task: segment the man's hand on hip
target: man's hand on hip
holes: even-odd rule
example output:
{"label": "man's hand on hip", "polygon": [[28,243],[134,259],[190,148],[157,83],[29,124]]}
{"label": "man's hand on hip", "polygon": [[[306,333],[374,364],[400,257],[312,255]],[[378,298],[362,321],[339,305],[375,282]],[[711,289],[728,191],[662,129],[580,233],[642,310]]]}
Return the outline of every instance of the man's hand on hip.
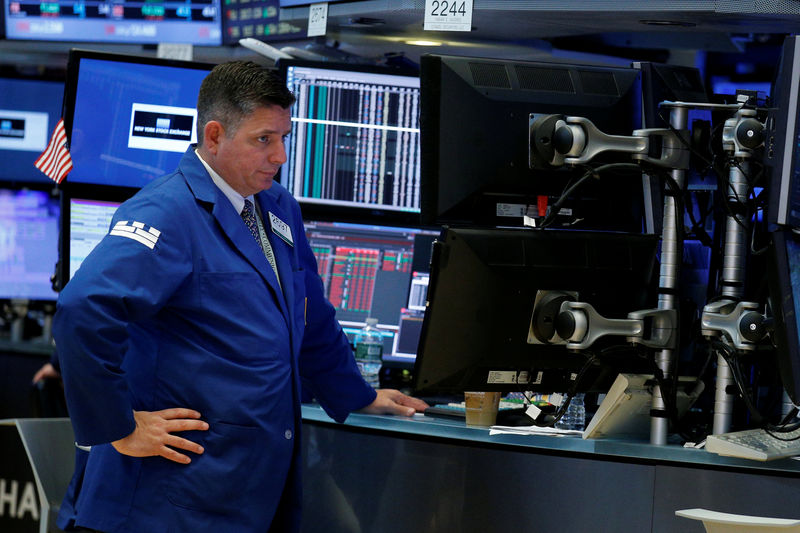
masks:
{"label": "man's hand on hip", "polygon": [[136,428],[131,434],[124,438],[111,443],[119,453],[135,457],[141,457],[160,456],[175,462],[186,464],[192,462],[189,457],[177,451],[176,449],[186,450],[198,454],[202,454],[204,450],[199,444],[173,434],[178,432],[199,430],[203,431],[208,429],[208,425],[205,421],[199,420],[201,414],[194,410],[182,408],[173,408],[154,412],[144,411],[134,411],[134,417],[136,424]]}

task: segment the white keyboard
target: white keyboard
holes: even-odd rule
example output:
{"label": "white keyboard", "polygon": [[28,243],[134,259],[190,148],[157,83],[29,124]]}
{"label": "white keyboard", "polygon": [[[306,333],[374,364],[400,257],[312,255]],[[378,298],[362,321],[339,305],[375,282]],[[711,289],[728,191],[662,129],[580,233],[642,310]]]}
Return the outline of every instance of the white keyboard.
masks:
{"label": "white keyboard", "polygon": [[800,455],[800,429],[785,433],[771,432],[781,438],[773,437],[763,429],[753,429],[708,436],[706,441],[705,450],[722,455],[764,461]]}

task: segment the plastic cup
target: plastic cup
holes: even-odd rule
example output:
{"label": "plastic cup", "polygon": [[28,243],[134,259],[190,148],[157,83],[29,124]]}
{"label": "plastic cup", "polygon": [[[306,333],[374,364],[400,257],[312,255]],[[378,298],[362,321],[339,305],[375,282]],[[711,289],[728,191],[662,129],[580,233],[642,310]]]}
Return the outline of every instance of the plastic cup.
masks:
{"label": "plastic cup", "polygon": [[500,400],[500,392],[465,392],[465,403],[466,425],[477,427],[488,427],[495,424]]}

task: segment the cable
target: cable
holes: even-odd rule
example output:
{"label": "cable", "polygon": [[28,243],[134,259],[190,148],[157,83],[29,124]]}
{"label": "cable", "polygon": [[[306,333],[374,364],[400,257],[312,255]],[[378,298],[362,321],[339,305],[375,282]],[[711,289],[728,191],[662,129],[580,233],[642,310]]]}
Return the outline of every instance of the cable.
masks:
{"label": "cable", "polygon": [[790,432],[800,429],[800,421],[792,424],[786,424],[785,418],[780,424],[776,425],[769,422],[758,410],[754,404],[750,394],[745,390],[744,381],[738,361],[737,355],[732,347],[719,340],[713,340],[712,345],[725,360],[729,366],[739,393],[752,417],[755,424],[763,429],[770,435],[779,440],[790,441],[799,439],[800,437],[784,438],[778,435],[782,433]]}
{"label": "cable", "polygon": [[[561,404],[554,415],[552,420],[544,421],[533,420],[533,424],[539,427],[554,427],[556,422],[561,419],[566,412],[573,398],[577,392],[579,385],[587,371],[593,366],[596,359],[595,355],[590,355],[576,376],[568,390],[567,393],[566,399],[563,399]],[[532,399],[525,394],[526,399],[532,404]]]}
{"label": "cable", "polygon": [[609,163],[594,168],[590,168],[574,183],[566,188],[561,195],[551,207],[539,226],[539,228],[545,228],[552,224],[559,212],[561,207],[571,194],[590,178],[600,178],[600,174],[608,170],[632,170],[641,171],[641,167],[634,163]]}

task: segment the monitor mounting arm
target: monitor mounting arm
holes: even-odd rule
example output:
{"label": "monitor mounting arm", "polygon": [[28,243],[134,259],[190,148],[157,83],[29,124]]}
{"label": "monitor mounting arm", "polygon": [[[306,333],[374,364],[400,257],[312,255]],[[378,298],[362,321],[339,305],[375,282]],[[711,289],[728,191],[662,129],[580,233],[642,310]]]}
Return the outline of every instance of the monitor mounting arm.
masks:
{"label": "monitor mounting arm", "polygon": [[[669,174],[675,190],[665,191],[661,243],[658,310],[663,312],[659,317],[669,316],[668,310],[677,314],[679,291],[680,267],[683,257],[679,227],[683,222],[677,196],[684,187],[690,163],[688,132],[689,111],[693,109],[726,109],[734,112],[741,107],[716,104],[677,102],[662,102],[659,107],[669,111],[669,128],[636,130],[631,137],[607,135],[599,131],[586,118],[551,115],[529,117],[529,166],[538,170],[586,163],[599,154],[611,151],[629,153],[633,160],[664,168]],[[651,444],[664,445],[667,440],[668,425],[666,405],[659,386],[653,388],[651,433],[650,438]],[[675,348],[668,345],[655,349],[655,363],[666,378],[675,372]]]}
{"label": "monitor mounting arm", "polygon": [[564,344],[570,350],[586,350],[600,338],[611,335],[624,336],[628,342],[652,348],[675,348],[677,323],[677,312],[672,309],[652,309],[630,312],[626,319],[615,319],[607,318],[598,313],[590,303],[575,301],[576,294],[566,291],[540,291],[537,295],[529,331],[528,342],[535,344]]}
{"label": "monitor mounting arm", "polygon": [[631,154],[633,160],[667,168],[689,168],[688,134],[686,130],[678,132],[668,129],[654,128],[634,130],[631,136],[610,135],[601,131],[589,120],[583,117],[556,115],[538,115],[532,114],[529,118],[529,167],[534,168],[551,168],[566,165],[578,165],[587,163],[603,152],[619,152]]}
{"label": "monitor mounting arm", "polygon": [[722,299],[708,304],[704,307],[701,319],[701,334],[708,338],[712,338],[722,335],[734,349],[741,351],[753,351],[764,337],[767,331],[765,323],[767,319],[763,314],[758,311],[758,304],[751,302],[738,302],[728,299]]}

